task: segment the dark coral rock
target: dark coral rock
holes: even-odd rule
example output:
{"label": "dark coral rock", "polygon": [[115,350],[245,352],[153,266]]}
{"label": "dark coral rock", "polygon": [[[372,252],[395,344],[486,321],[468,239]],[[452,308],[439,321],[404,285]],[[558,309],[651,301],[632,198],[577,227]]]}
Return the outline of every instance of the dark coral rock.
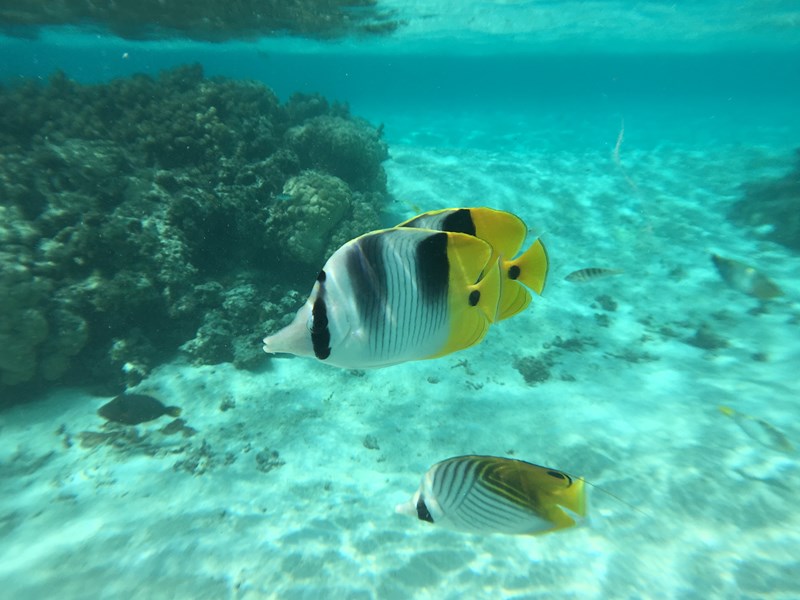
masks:
{"label": "dark coral rock", "polygon": [[343,242],[379,225],[378,214],[386,199],[386,177],[381,165],[388,152],[371,125],[348,116],[347,108],[314,96],[295,96],[283,107],[273,92],[260,83],[205,78],[197,65],[168,70],[156,78],[140,75],[99,85],[81,85],[56,72],[44,86],[28,82],[0,89],[0,325],[0,386],[60,380],[135,383],[182,345],[199,362],[233,361],[239,366],[253,366],[262,360],[260,337],[286,320],[301,304],[322,261]]}
{"label": "dark coral rock", "polygon": [[551,362],[546,358],[542,358],[531,356],[517,358],[513,364],[514,368],[518,370],[523,377],[526,383],[530,385],[536,385],[544,382],[551,378],[551,370],[550,372]]}
{"label": "dark coral rock", "polygon": [[263,473],[267,473],[286,464],[285,461],[281,459],[277,450],[264,449],[264,450],[257,453],[255,457],[256,463],[256,468]]}
{"label": "dark coral rock", "polygon": [[795,159],[795,164],[792,170],[782,177],[774,179],[747,183],[743,187],[743,197],[732,206],[729,215],[734,222],[751,227],[767,227],[766,237],[796,251],[800,251],[800,149],[797,149]]}
{"label": "dark coral rock", "polygon": [[[613,312],[617,310],[618,305],[616,301],[611,297],[605,294],[596,297],[595,300],[599,306],[599,307],[608,312]],[[593,303],[593,307],[595,306]]]}
{"label": "dark coral rock", "polygon": [[693,336],[685,340],[685,343],[706,350],[715,350],[725,348],[730,345],[728,340],[716,333],[706,324],[702,324],[695,332]]}

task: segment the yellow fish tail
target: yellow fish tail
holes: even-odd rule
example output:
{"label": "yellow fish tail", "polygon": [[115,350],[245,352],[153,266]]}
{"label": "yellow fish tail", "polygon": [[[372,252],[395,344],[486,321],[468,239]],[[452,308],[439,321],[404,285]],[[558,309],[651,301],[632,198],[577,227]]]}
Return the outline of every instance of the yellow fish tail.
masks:
{"label": "yellow fish tail", "polygon": [[541,240],[536,240],[531,247],[516,259],[505,261],[503,265],[504,271],[510,279],[515,280],[520,282],[541,296],[544,289],[549,268],[549,264],[546,250]]}
{"label": "yellow fish tail", "polygon": [[585,489],[585,484],[582,478],[573,479],[573,484],[565,490],[562,496],[562,500],[558,503],[580,517],[585,517],[587,513],[587,495]]}
{"label": "yellow fish tail", "polygon": [[500,304],[498,308],[497,321],[504,320],[521,312],[529,305],[532,300],[531,294],[523,285],[516,281],[504,277],[501,282],[502,290],[500,300]]}
{"label": "yellow fish tail", "polygon": [[583,479],[574,479],[569,487],[554,493],[548,499],[546,505],[542,507],[544,515],[554,526],[546,530],[548,532],[575,526],[587,515],[587,496]]}

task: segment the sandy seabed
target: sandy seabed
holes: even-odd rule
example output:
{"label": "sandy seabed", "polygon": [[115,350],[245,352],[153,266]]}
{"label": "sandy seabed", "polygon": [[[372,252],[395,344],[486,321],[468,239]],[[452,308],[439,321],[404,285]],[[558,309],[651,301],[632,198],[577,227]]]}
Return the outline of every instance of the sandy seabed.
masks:
{"label": "sandy seabed", "polygon": [[[725,215],[743,180],[779,175],[790,167],[791,147],[772,144],[668,143],[642,148],[627,142],[613,160],[614,129],[606,146],[582,151],[535,146],[530,132],[496,137],[473,126],[456,141],[434,131],[404,129],[392,142],[388,172],[397,220],[419,211],[459,205],[486,205],[517,212],[546,243],[552,263],[548,287],[525,313],[495,326],[481,345],[444,358],[365,372],[341,371],[307,359],[273,358],[257,373],[238,371],[229,365],[198,367],[178,362],[161,366],[134,390],[182,407],[187,429],[167,434],[168,417],[131,429],[105,425],[95,410],[108,400],[67,388],[0,414],[0,587],[7,598],[432,598],[797,598],[800,594],[800,519],[795,509],[800,480],[798,453],[781,453],[760,445],[716,409],[721,404],[766,420],[799,446],[797,368],[800,363],[800,275],[796,255],[728,222]],[[591,484],[590,520],[578,528],[540,537],[474,536],[446,530],[394,514],[394,505],[407,499],[430,464],[466,452],[510,456],[585,476]],[[782,286],[787,296],[765,306],[723,284],[708,257],[711,251],[754,264]],[[624,274],[575,285],[562,279],[572,270],[589,266],[621,269]]]}

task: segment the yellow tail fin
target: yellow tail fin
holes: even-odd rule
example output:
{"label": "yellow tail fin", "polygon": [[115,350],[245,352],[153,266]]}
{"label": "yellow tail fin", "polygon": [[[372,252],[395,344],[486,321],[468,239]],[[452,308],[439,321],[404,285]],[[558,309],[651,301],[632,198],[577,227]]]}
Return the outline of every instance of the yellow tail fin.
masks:
{"label": "yellow tail fin", "polygon": [[538,294],[541,295],[545,286],[549,265],[546,249],[540,239],[535,241],[527,251],[517,258],[503,263],[503,270],[509,278],[520,282]]}
{"label": "yellow tail fin", "polygon": [[572,485],[566,489],[562,496],[563,501],[559,502],[563,507],[580,516],[585,517],[587,513],[587,496],[585,490],[584,480],[581,478],[575,478]]}
{"label": "yellow tail fin", "polygon": [[517,281],[504,277],[501,281],[501,293],[500,302],[498,308],[497,321],[501,321],[517,314],[525,309],[530,303],[532,299],[530,292],[521,284]]}
{"label": "yellow tail fin", "polygon": [[532,533],[534,535],[571,527],[581,523],[587,514],[587,497],[583,479],[573,479],[572,484],[567,488],[551,492],[547,496],[540,509],[543,517],[552,523],[552,527]]}

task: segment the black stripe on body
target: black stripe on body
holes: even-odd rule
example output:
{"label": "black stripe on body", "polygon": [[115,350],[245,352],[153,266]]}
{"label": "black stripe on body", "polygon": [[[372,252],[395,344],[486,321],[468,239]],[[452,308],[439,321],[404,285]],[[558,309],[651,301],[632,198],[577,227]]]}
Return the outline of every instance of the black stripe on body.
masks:
{"label": "black stripe on body", "polygon": [[352,286],[357,313],[367,332],[370,353],[379,360],[400,356],[409,349],[421,344],[434,332],[439,330],[446,322],[449,267],[447,256],[447,234],[439,233],[426,236],[414,235],[398,230],[361,237],[346,257],[346,270]]}
{"label": "black stripe on body", "polygon": [[444,233],[437,233],[431,235],[420,242],[417,247],[415,259],[418,277],[420,297],[427,305],[439,305],[443,300],[446,305],[449,279],[449,262],[447,254],[448,236]]}
{"label": "black stripe on body", "polygon": [[533,513],[531,509],[521,506],[506,498],[495,493],[494,490],[489,489],[478,483],[473,489],[472,495],[476,500],[479,499],[483,508],[487,515],[493,515],[501,522],[506,523],[529,519]]}
{"label": "black stripe on body", "polygon": [[506,530],[510,526],[527,520],[534,516],[531,509],[519,503],[519,496],[515,497],[507,491],[501,492],[491,485],[486,485],[483,479],[488,471],[494,471],[493,463],[476,459],[461,459],[444,463],[437,471],[433,484],[433,490],[444,511],[451,519],[471,528],[494,530]]}
{"label": "black stripe on body", "polygon": [[462,522],[471,527],[480,526],[496,530],[504,530],[509,529],[509,525],[517,523],[521,520],[520,517],[529,517],[529,515],[522,515],[518,513],[506,510],[506,507],[488,502],[487,499],[471,494],[461,507],[457,516]]}
{"label": "black stripe on body", "polygon": [[441,506],[447,510],[455,509],[463,499],[463,495],[469,488],[469,481],[470,476],[466,473],[470,466],[468,461],[450,461],[441,466],[437,472],[434,481],[434,490]]}
{"label": "black stripe on body", "polygon": [[536,498],[531,498],[524,494],[524,492],[516,487],[510,485],[504,481],[499,473],[500,464],[487,461],[482,466],[478,476],[483,486],[499,496],[518,506],[523,507],[530,506],[532,502],[536,502]]}
{"label": "black stripe on body", "polygon": [[[368,331],[375,332],[377,323],[382,323],[385,319],[385,309],[387,302],[386,277],[384,262],[382,258],[383,246],[383,237],[375,235],[361,237],[346,257],[346,269],[354,294],[353,301],[355,305],[360,319]],[[375,342],[370,336],[370,344]]]}
{"label": "black stripe on body", "polygon": [[446,216],[441,223],[441,227],[442,231],[451,232],[458,232],[467,234],[472,236],[476,236],[476,229],[469,209],[458,209]]}

